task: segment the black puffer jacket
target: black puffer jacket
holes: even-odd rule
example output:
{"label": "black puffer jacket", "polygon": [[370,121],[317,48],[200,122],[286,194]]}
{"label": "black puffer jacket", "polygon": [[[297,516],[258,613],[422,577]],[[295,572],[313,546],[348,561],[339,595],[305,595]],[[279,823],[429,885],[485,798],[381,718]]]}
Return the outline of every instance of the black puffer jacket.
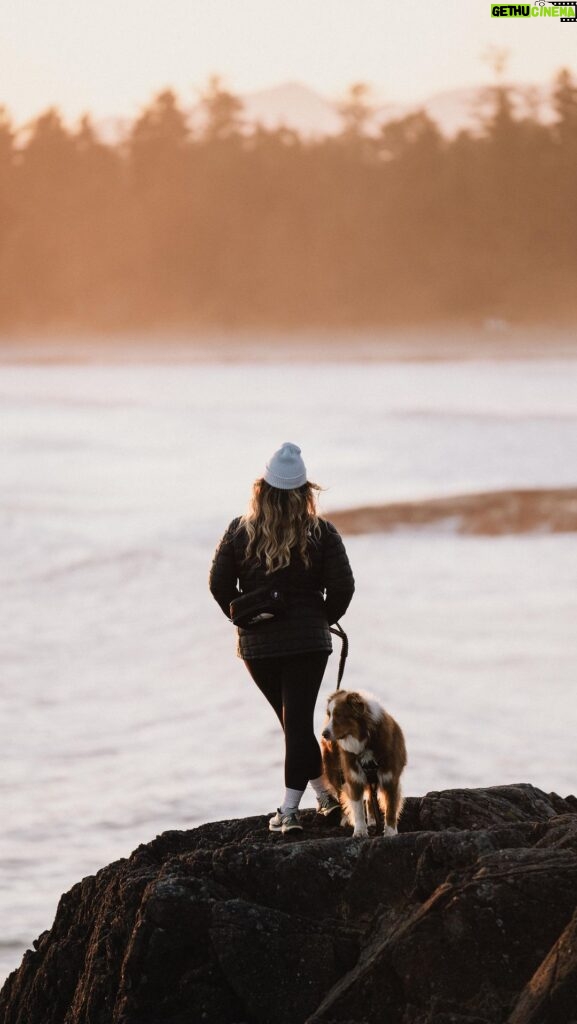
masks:
{"label": "black puffer jacket", "polygon": [[247,593],[269,583],[288,594],[289,608],[279,619],[262,622],[252,627],[238,630],[237,654],[244,659],[271,657],[315,651],[332,651],[329,625],[335,622],[345,613],[354,592],[354,579],[342,540],[336,529],[330,522],[320,519],[321,534],[319,540],[311,536],[309,544],[310,565],[307,569],[294,551],[289,566],[267,575],[263,565],[253,562],[245,564],[244,557],[247,541],[246,533],[238,518],[231,522],[215,552],[209,578],[210,590],[226,616],[230,618],[229,603],[241,593]]}

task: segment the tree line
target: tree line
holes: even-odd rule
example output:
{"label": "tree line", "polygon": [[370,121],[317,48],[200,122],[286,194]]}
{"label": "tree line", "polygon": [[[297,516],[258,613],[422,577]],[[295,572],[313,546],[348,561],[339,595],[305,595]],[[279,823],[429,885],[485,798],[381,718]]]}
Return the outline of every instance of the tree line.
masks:
{"label": "tree line", "polygon": [[493,316],[513,321],[570,320],[577,312],[577,193],[574,182],[577,160],[577,85],[568,70],[557,73],[553,87],[554,122],[543,125],[534,113],[516,114],[512,90],[500,82],[490,89],[489,108],[474,131],[465,130],[448,140],[424,110],[382,125],[378,131],[369,130],[370,110],[366,86],[353,86],[341,108],[342,129],[339,135],[310,140],[289,129],[244,124],[242,102],[213,77],[202,94],[202,125],[194,129],[172,90],[157,94],[116,144],[104,144],[88,115],[71,130],[55,108],[46,110],[20,133],[0,107],[0,328],[56,328],[98,330],[167,327],[234,327],[361,326],[453,321],[474,322]]}

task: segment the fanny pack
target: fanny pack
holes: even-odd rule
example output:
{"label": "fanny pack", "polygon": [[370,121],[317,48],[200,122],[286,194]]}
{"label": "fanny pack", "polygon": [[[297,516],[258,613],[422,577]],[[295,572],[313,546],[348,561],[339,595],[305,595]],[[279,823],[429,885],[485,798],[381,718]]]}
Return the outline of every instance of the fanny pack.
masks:
{"label": "fanny pack", "polygon": [[234,625],[243,628],[269,620],[275,619],[284,614],[288,606],[286,596],[284,592],[271,585],[267,585],[235,598],[229,605],[230,617]]}
{"label": "fanny pack", "polygon": [[[231,619],[234,625],[243,628],[265,621],[275,619],[284,614],[288,606],[286,594],[272,586],[268,585],[234,598],[229,607]],[[348,638],[338,622],[333,626],[329,627],[331,633],[338,636],[342,642],[342,649],[339,663],[337,689],[339,688],[344,672],[349,647]]]}

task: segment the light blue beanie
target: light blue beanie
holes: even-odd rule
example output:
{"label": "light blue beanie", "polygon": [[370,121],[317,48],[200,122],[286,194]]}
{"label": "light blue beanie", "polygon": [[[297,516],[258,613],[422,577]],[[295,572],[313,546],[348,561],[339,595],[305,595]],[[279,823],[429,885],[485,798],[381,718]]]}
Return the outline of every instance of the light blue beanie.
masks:
{"label": "light blue beanie", "polygon": [[293,443],[285,442],[274,454],[266,464],[264,479],[269,485],[279,489],[293,489],[303,486],[307,481],[307,472],[301,454],[301,449]]}

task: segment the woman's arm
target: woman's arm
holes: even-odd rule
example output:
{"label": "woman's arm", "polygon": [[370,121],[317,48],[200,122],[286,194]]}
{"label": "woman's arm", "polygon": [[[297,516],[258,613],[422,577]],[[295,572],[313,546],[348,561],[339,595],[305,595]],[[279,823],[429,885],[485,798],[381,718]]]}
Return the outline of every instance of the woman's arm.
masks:
{"label": "woman's arm", "polygon": [[230,619],[230,602],[240,594],[237,585],[237,571],[233,540],[234,534],[238,524],[238,520],[234,520],[228,527],[215,552],[209,574],[209,587],[213,596],[228,619]]}
{"label": "woman's arm", "polygon": [[355,588],[353,574],[343,542],[338,532],[331,522],[325,521],[327,532],[324,555],[324,577],[323,581],[326,592],[325,608],[329,624],[335,623],[344,615],[351,601]]}

